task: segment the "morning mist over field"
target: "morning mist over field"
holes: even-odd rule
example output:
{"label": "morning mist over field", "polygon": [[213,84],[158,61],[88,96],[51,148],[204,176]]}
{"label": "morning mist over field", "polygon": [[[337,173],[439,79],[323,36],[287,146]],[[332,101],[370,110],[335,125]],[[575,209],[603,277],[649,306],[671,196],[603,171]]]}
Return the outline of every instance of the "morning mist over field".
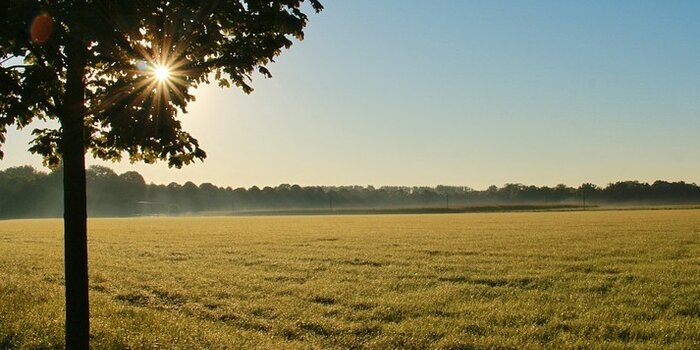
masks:
{"label": "morning mist over field", "polygon": [[[304,39],[271,64],[272,80],[257,75],[251,85],[256,89],[249,97],[236,89],[221,89],[215,86],[200,87],[182,120],[185,129],[199,139],[208,159],[179,170],[170,169],[162,162],[156,165],[98,162],[89,158],[87,163],[106,165],[120,173],[135,170],[154,183],[210,182],[220,186],[274,186],[285,183],[305,185],[461,185],[483,190],[493,184],[518,183],[553,186],[560,183],[575,186],[588,182],[601,186],[622,180],[700,182],[700,163],[698,159],[700,120],[700,58],[698,4],[691,1],[655,2],[622,1],[573,3],[552,1],[517,2],[455,1],[440,2],[368,1],[329,2],[322,14],[311,14]],[[31,126],[20,133],[10,128],[0,168],[29,164],[40,168],[40,158],[26,152]]]}

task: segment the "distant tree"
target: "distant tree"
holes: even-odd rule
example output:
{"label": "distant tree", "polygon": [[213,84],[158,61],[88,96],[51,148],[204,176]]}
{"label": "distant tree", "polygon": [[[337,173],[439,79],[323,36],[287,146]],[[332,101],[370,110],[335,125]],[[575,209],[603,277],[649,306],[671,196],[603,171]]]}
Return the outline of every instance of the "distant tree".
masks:
{"label": "distant tree", "polygon": [[262,192],[259,187],[255,186],[253,186],[247,190],[248,197],[249,201],[249,206],[256,208],[258,208],[262,205],[261,198],[261,194]]}
{"label": "distant tree", "polygon": [[[151,163],[160,159],[177,168],[206,156],[196,139],[182,129],[176,117],[194,98],[190,93],[196,86],[214,80],[221,86],[235,85],[247,92],[253,91],[248,83],[254,71],[270,77],[266,65],[292,43],[292,37],[302,39],[307,17],[301,9],[303,0],[171,0],[165,1],[105,0],[50,1],[46,0],[10,0],[0,5],[0,143],[4,142],[8,126],[26,127],[36,119],[58,121],[59,129],[33,129],[34,138],[30,150],[43,156],[46,166],[63,168],[64,182],[65,279],[66,291],[66,348],[87,350],[89,335],[89,306],[88,297],[85,152],[89,151],[99,159],[120,160],[125,152],[130,160]],[[315,11],[323,8],[318,0],[308,0]]]}
{"label": "distant tree", "polygon": [[525,186],[521,184],[515,184],[509,183],[500,188],[498,192],[501,196],[501,198],[512,201],[521,199],[521,195],[525,188]]}
{"label": "distant tree", "polygon": [[240,187],[232,191],[231,197],[231,201],[230,205],[232,211],[240,210],[244,208],[249,208],[248,194],[245,188]]}
{"label": "distant tree", "polygon": [[86,171],[87,191],[87,204],[88,212],[92,215],[98,215],[103,216],[115,211],[118,206],[118,197],[119,192],[117,191],[120,186],[119,176],[110,168],[103,166],[93,165]]}
{"label": "distant tree", "polygon": [[142,175],[137,172],[133,171],[129,171],[119,175],[119,179],[127,186],[134,188],[135,191],[143,193],[146,188],[146,184],[145,180]]}
{"label": "distant tree", "polygon": [[641,183],[638,181],[620,181],[608,185],[603,191],[610,199],[617,201],[644,200],[649,198],[652,192],[651,186],[647,183]]}
{"label": "distant tree", "polygon": [[11,167],[4,171],[5,176],[10,177],[8,178],[23,179],[29,181],[36,179],[36,178],[47,174],[37,171],[34,167],[27,165],[23,166]]}
{"label": "distant tree", "polygon": [[37,190],[37,184],[41,182],[47,175],[30,166],[21,166],[17,167],[12,167],[0,172],[0,217],[25,217],[30,210],[40,199],[38,198],[41,194]]}
{"label": "distant tree", "polygon": [[574,197],[576,190],[563,184],[558,184],[554,189],[555,201],[563,201],[567,199],[568,198]]}
{"label": "distant tree", "polygon": [[170,182],[166,187],[166,194],[168,202],[179,202],[182,190],[182,186],[177,183],[173,182]]}
{"label": "distant tree", "polygon": [[181,193],[183,197],[184,201],[186,201],[187,211],[192,212],[197,212],[201,211],[201,207],[202,203],[199,197],[199,187],[191,181],[188,181],[184,184],[183,184]]}
{"label": "distant tree", "polygon": [[147,188],[144,177],[135,171],[128,171],[118,176],[119,185],[116,189],[119,193],[118,199],[119,203],[119,215],[133,215],[140,212],[143,209],[138,206],[139,202],[146,199]]}
{"label": "distant tree", "polygon": [[219,188],[214,185],[210,183],[203,183],[199,185],[198,192],[198,197],[201,202],[200,206],[201,210],[216,210],[220,205],[221,200],[219,194]]}
{"label": "distant tree", "polygon": [[[297,185],[281,184],[276,187],[252,188],[222,188],[210,183],[203,183],[198,186],[191,182],[180,185],[174,182],[168,185],[147,184],[141,175],[133,171],[117,175],[112,169],[101,166],[92,166],[87,171],[90,216],[124,216],[142,214],[163,214],[178,215],[183,212],[196,213],[203,211],[244,211],[252,209],[291,209],[328,208],[332,199],[333,209],[350,208],[413,208],[445,205],[448,194],[450,205],[481,204],[515,204],[529,202],[553,203],[558,202],[577,202],[588,205],[592,203],[641,201],[652,203],[700,203],[700,188],[695,183],[656,181],[651,185],[634,181],[617,182],[603,189],[593,184],[585,183],[576,188],[560,185],[553,187],[526,186],[521,184],[506,184],[499,188],[495,186],[483,191],[478,191],[465,187],[452,186],[420,187],[384,186],[378,189],[360,186],[315,186],[301,187]],[[0,172],[0,217],[55,217],[59,215],[62,196],[62,173],[60,169],[47,174],[28,166],[9,168]]]}
{"label": "distant tree", "polygon": [[577,192],[581,199],[584,210],[586,209],[587,204],[589,204],[592,198],[596,197],[598,189],[596,185],[589,183],[584,183],[578,188]]}

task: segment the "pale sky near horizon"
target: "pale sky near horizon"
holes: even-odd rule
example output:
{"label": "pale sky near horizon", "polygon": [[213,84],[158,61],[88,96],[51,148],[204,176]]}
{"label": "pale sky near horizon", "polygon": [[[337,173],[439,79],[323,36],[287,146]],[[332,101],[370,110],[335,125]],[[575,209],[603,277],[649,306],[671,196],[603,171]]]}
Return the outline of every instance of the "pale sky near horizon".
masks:
{"label": "pale sky near horizon", "polygon": [[[482,190],[492,184],[517,183],[552,186],[561,183],[576,186],[586,181],[601,185],[620,180],[653,181],[659,179],[700,183],[700,26],[698,1],[411,1],[327,1],[323,13],[311,16],[305,39],[283,53],[270,68],[273,79],[254,78],[252,95],[208,85],[196,91],[197,100],[182,117],[184,128],[199,139],[209,158],[181,169],[169,169],[165,163],[154,165],[89,161],[111,167],[119,173],[135,169],[151,183],[211,182],[219,186],[245,187],[287,184],[314,185],[463,185]],[[4,147],[5,159],[0,161],[0,169],[25,164],[41,167],[40,158],[27,152],[30,128],[20,132],[10,130]]]}

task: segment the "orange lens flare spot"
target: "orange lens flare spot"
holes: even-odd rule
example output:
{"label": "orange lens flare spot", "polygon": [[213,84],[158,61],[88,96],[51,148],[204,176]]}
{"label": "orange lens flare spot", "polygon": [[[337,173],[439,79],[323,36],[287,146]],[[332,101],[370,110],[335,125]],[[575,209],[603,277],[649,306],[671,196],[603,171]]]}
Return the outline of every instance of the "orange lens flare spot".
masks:
{"label": "orange lens flare spot", "polygon": [[50,15],[46,14],[39,14],[33,21],[31,25],[30,32],[31,40],[35,43],[40,45],[44,44],[50,40],[53,30],[53,26],[54,24],[53,19]]}

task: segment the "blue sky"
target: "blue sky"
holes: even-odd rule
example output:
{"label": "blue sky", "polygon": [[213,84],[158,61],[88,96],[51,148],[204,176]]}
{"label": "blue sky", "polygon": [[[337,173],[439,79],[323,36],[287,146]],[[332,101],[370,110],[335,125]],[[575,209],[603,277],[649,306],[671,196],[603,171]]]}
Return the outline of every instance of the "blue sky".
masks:
{"label": "blue sky", "polygon": [[[253,95],[207,86],[196,91],[198,99],[181,118],[187,130],[196,135],[209,155],[207,161],[178,170],[162,164],[154,166],[124,163],[106,163],[118,171],[137,170],[150,182],[209,182],[226,186],[276,185],[281,183],[316,184],[428,185],[451,184],[480,188],[512,182],[541,185],[593,183],[601,185],[620,180],[682,180],[700,183],[700,92],[700,1],[377,1],[325,1],[326,11],[311,17],[305,40],[283,53],[271,67],[273,79],[255,78]],[[1,168],[22,164],[40,165],[39,157],[27,154],[28,131],[9,133]]]}

